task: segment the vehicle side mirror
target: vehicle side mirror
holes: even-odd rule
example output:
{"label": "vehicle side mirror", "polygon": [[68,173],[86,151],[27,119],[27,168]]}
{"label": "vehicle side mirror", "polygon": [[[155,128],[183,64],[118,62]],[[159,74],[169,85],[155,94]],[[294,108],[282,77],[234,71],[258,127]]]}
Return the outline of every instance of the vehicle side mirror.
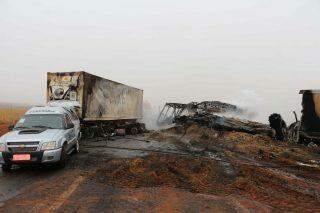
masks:
{"label": "vehicle side mirror", "polygon": [[13,130],[14,126],[15,125],[10,125],[9,127],[8,125],[8,130],[11,131]]}

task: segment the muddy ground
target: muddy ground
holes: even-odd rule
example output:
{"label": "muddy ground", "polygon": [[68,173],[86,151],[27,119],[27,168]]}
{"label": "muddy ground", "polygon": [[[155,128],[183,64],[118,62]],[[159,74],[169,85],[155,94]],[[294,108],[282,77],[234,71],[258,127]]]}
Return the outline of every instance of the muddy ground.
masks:
{"label": "muddy ground", "polygon": [[0,173],[0,212],[6,212],[93,212],[212,212],[275,212],[279,211],[308,212],[315,212],[320,211],[320,149],[315,147],[311,148],[284,142],[277,142],[266,136],[255,135],[233,132],[218,132],[193,125],[186,128],[180,127],[162,131],[156,131],[135,137],[117,138],[111,141],[100,140],[82,141],[80,154],[71,156],[65,169],[59,170],[48,167],[15,168],[11,173]]}

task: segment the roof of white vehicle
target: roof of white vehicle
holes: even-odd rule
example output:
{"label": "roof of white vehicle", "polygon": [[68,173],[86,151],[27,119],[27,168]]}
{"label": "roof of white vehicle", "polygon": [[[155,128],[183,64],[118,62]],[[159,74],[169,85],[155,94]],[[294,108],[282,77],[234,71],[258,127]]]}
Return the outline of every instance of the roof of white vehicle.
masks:
{"label": "roof of white vehicle", "polygon": [[64,108],[60,107],[42,106],[44,107],[34,107],[27,111],[26,114],[62,114],[66,113],[66,110]]}
{"label": "roof of white vehicle", "polygon": [[64,107],[73,109],[74,108],[80,108],[80,106],[79,102],[75,101],[63,100],[58,100],[56,101],[51,101],[47,103],[47,106],[56,107]]}

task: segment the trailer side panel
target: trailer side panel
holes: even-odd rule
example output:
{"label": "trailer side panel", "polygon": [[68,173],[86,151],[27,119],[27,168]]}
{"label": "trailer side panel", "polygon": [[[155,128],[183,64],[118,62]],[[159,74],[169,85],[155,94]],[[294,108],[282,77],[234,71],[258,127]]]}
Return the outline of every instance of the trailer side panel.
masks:
{"label": "trailer side panel", "polygon": [[105,79],[86,73],[85,72],[84,79],[85,83],[84,94],[84,103],[83,108],[85,109],[84,120],[90,121],[101,120],[133,120],[142,118],[143,91],[129,86]]}
{"label": "trailer side panel", "polygon": [[303,131],[308,132],[320,132],[320,115],[319,117],[320,111],[320,98],[319,93],[314,93],[311,91],[303,91],[302,109],[301,126]]}

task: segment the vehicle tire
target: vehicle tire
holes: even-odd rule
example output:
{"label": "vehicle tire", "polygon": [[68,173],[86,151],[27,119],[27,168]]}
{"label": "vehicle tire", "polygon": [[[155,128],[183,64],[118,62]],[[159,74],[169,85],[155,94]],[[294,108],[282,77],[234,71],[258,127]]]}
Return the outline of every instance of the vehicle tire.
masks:
{"label": "vehicle tire", "polygon": [[96,136],[96,129],[91,127],[87,127],[89,128],[86,128],[85,133],[85,137],[88,139],[94,139]]}
{"label": "vehicle tire", "polygon": [[136,127],[132,127],[130,130],[131,135],[137,135],[138,133],[138,129]]}
{"label": "vehicle tire", "polygon": [[282,118],[281,115],[275,113],[271,115],[270,114],[269,119],[270,127],[275,130],[276,134],[275,136],[276,140],[281,141],[285,141],[287,138],[287,127],[285,122]]}
{"label": "vehicle tire", "polygon": [[79,139],[78,139],[74,147],[74,149],[73,153],[76,154],[80,152],[80,148]]}
{"label": "vehicle tire", "polygon": [[67,153],[66,152],[66,144],[64,144],[61,151],[60,159],[57,164],[58,167],[60,168],[64,168],[66,164]]}
{"label": "vehicle tire", "polygon": [[12,165],[10,164],[3,164],[2,166],[2,170],[5,172],[10,172],[12,167]]}

